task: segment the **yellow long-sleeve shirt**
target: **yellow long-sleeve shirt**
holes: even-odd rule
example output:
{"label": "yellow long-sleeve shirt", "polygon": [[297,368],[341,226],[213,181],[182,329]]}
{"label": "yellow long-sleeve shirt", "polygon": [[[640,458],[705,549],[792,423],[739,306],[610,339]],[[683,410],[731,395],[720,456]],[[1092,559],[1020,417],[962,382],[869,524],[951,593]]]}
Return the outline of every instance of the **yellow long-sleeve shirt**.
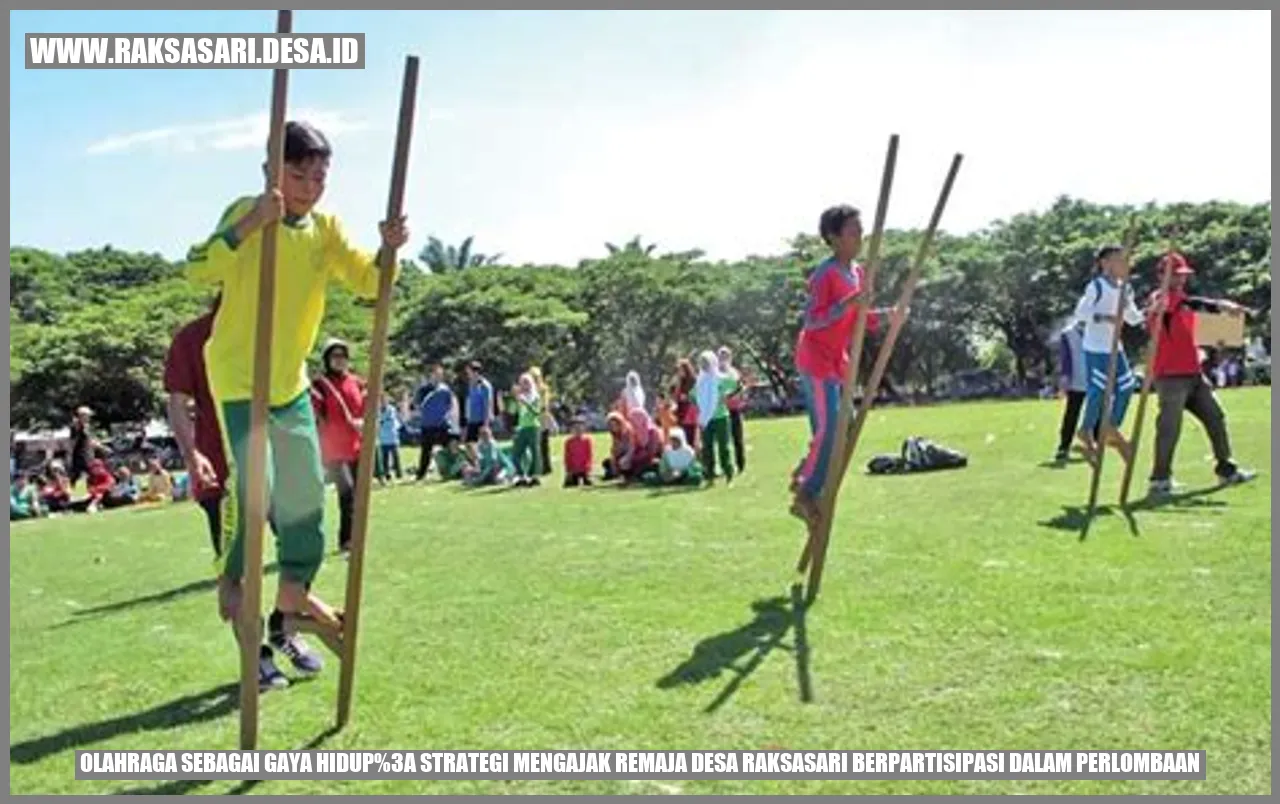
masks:
{"label": "yellow long-sleeve shirt", "polygon": [[[363,298],[376,298],[379,272],[374,255],[356,248],[349,241],[335,216],[313,211],[299,220],[282,220],[278,226],[273,336],[271,347],[270,405],[277,406],[290,402],[309,388],[305,360],[315,347],[325,309],[326,288],[331,280],[339,281]],[[240,219],[254,208],[255,197],[240,198],[225,211],[212,237],[190,249],[186,265],[192,280],[221,285],[222,300],[204,351],[211,392],[219,401],[244,401],[252,398],[253,370],[262,234],[260,229],[238,244],[231,230]]]}

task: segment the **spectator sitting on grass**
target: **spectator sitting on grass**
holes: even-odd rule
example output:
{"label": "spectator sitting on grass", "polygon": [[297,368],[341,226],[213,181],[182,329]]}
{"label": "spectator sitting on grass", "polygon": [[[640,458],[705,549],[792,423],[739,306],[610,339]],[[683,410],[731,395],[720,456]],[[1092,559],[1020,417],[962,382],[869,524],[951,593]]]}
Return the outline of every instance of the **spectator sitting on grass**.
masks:
{"label": "spectator sitting on grass", "polygon": [[61,461],[55,460],[49,463],[48,481],[41,487],[40,498],[44,508],[51,513],[63,512],[72,508],[72,488],[70,479]]}
{"label": "spectator sitting on grass", "polygon": [[646,481],[654,485],[684,485],[699,486],[703,480],[702,468],[693,449],[687,442],[684,432],[676,428],[671,434],[658,466],[657,473],[646,476]]}
{"label": "spectator sitting on grass", "polygon": [[464,469],[463,481],[469,486],[477,486],[506,484],[511,478],[513,471],[510,459],[494,440],[491,428],[486,425],[478,429],[478,440],[476,444],[477,464]]}
{"label": "spectator sitting on grass", "polygon": [[150,503],[167,503],[172,501],[174,484],[171,476],[157,457],[151,457],[148,462],[148,486],[146,492],[141,496],[140,501]]}
{"label": "spectator sitting on grass", "polygon": [[460,436],[456,433],[451,433],[448,437],[445,447],[435,455],[437,472],[442,481],[462,480],[469,469],[474,471],[475,465],[471,462],[469,454],[462,448]]}
{"label": "spectator sitting on grass", "polygon": [[[87,465],[87,475],[88,497],[83,503],[83,509],[94,513],[102,508],[105,500],[115,486],[115,479],[102,459],[94,459]],[[77,504],[72,504],[75,509],[80,510],[81,506]]]}
{"label": "spectator sitting on grass", "polygon": [[116,471],[113,485],[101,501],[102,507],[108,509],[130,506],[138,502],[141,495],[141,490],[136,478],[127,467],[122,466]]}
{"label": "spectator sitting on grass", "polygon": [[586,422],[584,417],[578,416],[571,421],[571,434],[563,444],[565,480],[563,485],[567,488],[581,485],[592,486],[590,475],[592,460],[592,441],[586,434]]}
{"label": "spectator sitting on grass", "polygon": [[19,474],[12,480],[11,491],[11,506],[10,521],[37,518],[44,514],[37,489],[39,481],[38,477],[29,477]]}
{"label": "spectator sitting on grass", "polygon": [[624,415],[618,411],[611,411],[606,418],[607,427],[612,440],[610,454],[603,462],[603,479],[607,481],[619,479],[628,471],[636,445],[632,428]]}

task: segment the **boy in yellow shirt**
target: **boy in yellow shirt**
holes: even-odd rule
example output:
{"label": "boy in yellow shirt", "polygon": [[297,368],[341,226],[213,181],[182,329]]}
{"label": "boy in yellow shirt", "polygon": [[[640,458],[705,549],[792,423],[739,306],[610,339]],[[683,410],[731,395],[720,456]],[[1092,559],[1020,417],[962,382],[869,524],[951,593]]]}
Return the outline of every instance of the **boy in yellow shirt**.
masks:
{"label": "boy in yellow shirt", "polygon": [[[314,209],[324,190],[332,151],[324,135],[306,123],[288,122],[284,138],[284,163],[278,190],[237,200],[224,212],[213,235],[188,253],[188,269],[194,280],[219,285],[222,297],[204,353],[210,390],[215,403],[231,471],[222,505],[224,542],[229,544],[219,578],[219,614],[236,625],[244,571],[243,536],[255,338],[263,227],[277,221],[276,289],[270,373],[267,482],[280,574],[275,609],[267,623],[268,640],[304,675],[319,672],[323,663],[295,633],[286,632],[286,615],[314,620],[332,645],[340,640],[340,615],[310,591],[324,556],[324,475],[305,362],[316,343],[324,311],[327,286],[336,279],[362,298],[376,298],[380,259],[351,245],[336,217]],[[379,224],[383,249],[398,249],[409,239],[403,218]]]}

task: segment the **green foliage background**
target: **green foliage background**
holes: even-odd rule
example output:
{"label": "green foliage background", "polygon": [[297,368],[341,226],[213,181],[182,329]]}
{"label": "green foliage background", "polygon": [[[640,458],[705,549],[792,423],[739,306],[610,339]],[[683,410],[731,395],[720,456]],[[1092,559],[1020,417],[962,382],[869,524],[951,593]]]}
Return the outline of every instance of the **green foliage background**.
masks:
{"label": "green foliage background", "polygon": [[[786,252],[730,262],[708,261],[701,252],[667,253],[638,237],[622,245],[603,244],[601,256],[572,266],[502,265],[502,256],[477,253],[470,238],[455,248],[431,237],[416,261],[406,261],[396,290],[388,384],[393,393],[413,385],[426,362],[481,358],[497,388],[507,387],[529,365],[541,365],[562,398],[578,402],[611,400],[628,369],[638,370],[650,387],[667,381],[677,358],[724,343],[735,347],[742,363],[783,392],[789,391],[792,346],[803,308],[805,270],[826,254],[815,234],[794,236]],[[1155,285],[1154,263],[1169,245],[1162,234],[1171,223],[1183,230],[1178,245],[1198,271],[1195,288],[1204,295],[1224,295],[1265,312],[1250,323],[1255,333],[1270,338],[1271,206],[1219,202],[1135,208],[1099,205],[1063,197],[1046,211],[1022,214],[966,236],[941,235],[888,370],[893,384],[928,390],[949,373],[985,364],[1026,379],[1052,372],[1051,334],[1072,307],[1092,270],[1092,254],[1104,242],[1120,242],[1129,216],[1137,212],[1142,229],[1134,263],[1136,289],[1145,296]],[[125,251],[109,246],[62,255],[28,247],[11,247],[11,416],[14,428],[64,424],[74,406],[88,403],[106,423],[139,421],[162,411],[162,363],[172,332],[208,306],[208,291],[184,280],[181,266],[158,255]],[[336,288],[331,291],[322,336],[348,339],[360,366],[372,327],[371,306]],[[922,232],[887,231],[876,292],[878,305],[893,304]]]}

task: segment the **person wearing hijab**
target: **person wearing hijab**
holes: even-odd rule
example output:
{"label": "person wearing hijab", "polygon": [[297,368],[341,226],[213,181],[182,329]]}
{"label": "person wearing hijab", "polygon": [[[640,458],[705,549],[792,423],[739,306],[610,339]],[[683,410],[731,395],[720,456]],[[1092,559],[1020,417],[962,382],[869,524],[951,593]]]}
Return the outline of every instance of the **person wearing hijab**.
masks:
{"label": "person wearing hijab", "polygon": [[687,443],[684,432],[679,429],[673,429],[670,434],[660,461],[654,483],[656,485],[687,485],[696,486],[701,484],[704,478],[702,468],[692,447]]}
{"label": "person wearing hijab", "polygon": [[323,372],[312,382],[311,397],[316,416],[323,460],[329,479],[337,488],[339,504],[339,551],[345,555],[349,553],[351,539],[357,464],[361,449],[363,420],[367,395],[364,381],[349,369],[349,348],[343,340],[331,339],[322,351]]}
{"label": "person wearing hijab", "polygon": [[637,409],[645,410],[646,405],[646,396],[638,372],[633,370],[627,373],[621,398],[622,412],[625,416],[629,416],[631,409]]}
{"label": "person wearing hijab", "polygon": [[720,372],[718,360],[714,353],[707,349],[699,356],[700,371],[695,388],[695,397],[698,410],[701,435],[703,468],[708,482],[714,482],[717,475],[715,458],[719,457],[720,469],[730,483],[734,476],[734,467],[730,459],[729,434],[729,412],[725,401],[731,381]]}
{"label": "person wearing hijab", "polygon": [[661,432],[648,413],[642,409],[632,409],[629,415],[629,421],[635,446],[625,473],[629,479],[637,479],[652,469],[660,459],[663,449],[663,440]]}
{"label": "person wearing hijab", "polygon": [[552,412],[552,392],[544,377],[541,368],[533,365],[529,370],[529,374],[532,378],[539,397],[542,410],[540,437],[540,450],[541,462],[537,473],[543,476],[552,475],[552,467],[550,455],[550,437],[558,431],[558,425]]}
{"label": "person wearing hijab", "polygon": [[603,471],[603,480],[608,481],[621,478],[630,462],[635,446],[635,441],[632,428],[626,417],[620,411],[611,411],[606,418],[607,427],[611,437],[611,445],[609,454],[602,463]]}
{"label": "person wearing hijab", "polygon": [[532,375],[526,372],[520,376],[514,395],[516,411],[515,433],[513,447],[513,459],[516,477],[514,485],[521,487],[539,486],[542,463],[540,453],[540,433],[542,425],[543,404]]}

